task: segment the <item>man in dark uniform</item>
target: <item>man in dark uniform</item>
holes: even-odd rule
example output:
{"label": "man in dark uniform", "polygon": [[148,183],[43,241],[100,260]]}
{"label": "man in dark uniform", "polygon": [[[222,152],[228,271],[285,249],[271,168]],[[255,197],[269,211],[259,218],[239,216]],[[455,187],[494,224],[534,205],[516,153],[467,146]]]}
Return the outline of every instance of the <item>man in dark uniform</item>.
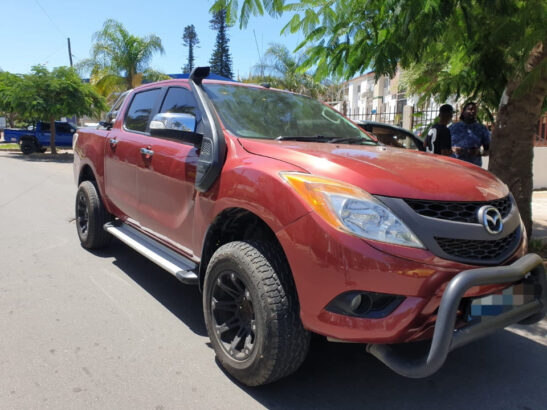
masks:
{"label": "man in dark uniform", "polygon": [[[461,121],[454,124],[450,127],[452,142],[452,147],[455,158],[457,158],[472,163],[478,166],[482,166],[482,160],[481,156],[488,155],[488,151],[490,143],[490,133],[486,127],[477,121],[477,105],[473,102],[469,102],[464,105],[460,118]],[[483,150],[481,153],[481,146]]]}
{"label": "man in dark uniform", "polygon": [[425,141],[426,152],[443,155],[451,155],[452,151],[451,138],[451,133],[447,126],[452,121],[453,107],[447,103],[439,108],[439,121],[431,127],[428,132]]}

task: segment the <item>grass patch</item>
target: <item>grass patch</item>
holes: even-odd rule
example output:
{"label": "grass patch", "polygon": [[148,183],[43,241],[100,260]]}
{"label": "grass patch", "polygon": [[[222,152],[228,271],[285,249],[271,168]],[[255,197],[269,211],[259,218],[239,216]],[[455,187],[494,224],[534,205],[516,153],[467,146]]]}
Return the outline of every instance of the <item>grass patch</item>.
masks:
{"label": "grass patch", "polygon": [[7,150],[20,149],[19,145],[15,143],[3,143],[1,144],[0,145],[0,150]]}

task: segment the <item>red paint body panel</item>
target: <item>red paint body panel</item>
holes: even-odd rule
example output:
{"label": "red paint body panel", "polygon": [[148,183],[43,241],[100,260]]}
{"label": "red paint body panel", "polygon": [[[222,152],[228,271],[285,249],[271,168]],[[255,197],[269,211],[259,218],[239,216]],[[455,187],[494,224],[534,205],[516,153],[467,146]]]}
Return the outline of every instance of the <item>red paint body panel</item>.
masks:
{"label": "red paint body panel", "polygon": [[456,159],[403,149],[383,146],[361,146],[338,144],[321,144],[309,142],[255,140],[241,138],[242,145],[250,152],[275,158],[282,158],[289,163],[297,164],[311,173],[347,182],[359,187],[372,194],[405,198],[456,201],[488,201],[506,196],[509,192],[507,186],[491,174],[479,167]]}
{"label": "red paint body panel", "polygon": [[[440,260],[424,250],[420,251],[423,258],[421,262],[406,259],[404,255],[397,255],[403,247],[384,244],[384,251],[376,249],[378,243],[366,241],[334,229],[315,214],[308,214],[276,234],[285,251],[293,272],[299,272],[294,276],[301,305],[301,317],[306,327],[318,333],[340,339],[359,342],[396,343],[414,340],[435,312],[447,282],[458,273],[473,266],[455,262]],[[325,311],[325,307],[338,295],[351,290],[361,290],[407,296],[406,300],[390,315],[383,319],[363,319],[339,315]],[[494,292],[506,286],[484,286],[470,289],[465,297],[474,297]],[[514,254],[512,259],[522,256],[525,250],[523,246]],[[392,248],[389,253],[385,251],[388,247]]]}
{"label": "red paint body panel", "polygon": [[[361,342],[392,343],[410,341],[430,336],[440,298],[447,282],[455,275],[471,266],[442,259],[425,250],[364,240],[335,229],[313,212],[311,208],[278,174],[282,171],[306,172],[343,181],[377,195],[407,198],[460,201],[487,201],[507,196],[508,188],[491,174],[475,166],[453,159],[394,148],[246,139],[238,138],[223,129],[227,147],[227,154],[221,175],[208,192],[199,194],[194,187],[199,150],[190,145],[124,130],[121,122],[131,98],[127,98],[111,131],[80,129],[75,148],[74,169],[76,181],[85,166],[91,167],[107,209],[117,217],[130,223],[182,254],[199,262],[207,229],[224,209],[239,208],[252,212],[268,225],[276,235],[287,257],[296,284],[304,326],[312,331],[339,339]],[[393,313],[382,319],[364,319],[327,312],[324,307],[335,297],[352,289],[402,295],[406,297]],[[187,86],[187,80],[171,80],[141,87],[140,90],[152,87]],[[472,288],[465,296],[478,296],[500,289],[495,286]],[[526,244],[524,240],[511,260],[525,253]],[[140,153],[140,148],[151,149],[155,154],[149,158]],[[116,147],[111,146],[109,138],[117,139]]]}

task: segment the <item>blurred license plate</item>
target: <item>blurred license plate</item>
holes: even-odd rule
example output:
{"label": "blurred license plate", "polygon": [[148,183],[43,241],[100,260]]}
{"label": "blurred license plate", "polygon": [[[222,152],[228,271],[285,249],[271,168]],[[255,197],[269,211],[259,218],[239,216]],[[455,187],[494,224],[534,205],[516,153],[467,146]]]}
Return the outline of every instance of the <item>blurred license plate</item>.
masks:
{"label": "blurred license plate", "polygon": [[498,293],[489,295],[485,297],[474,299],[471,304],[471,317],[490,316],[495,316],[510,310],[514,307],[522,305],[530,302],[534,299],[535,289],[535,285],[528,283],[521,283],[510,287]]}

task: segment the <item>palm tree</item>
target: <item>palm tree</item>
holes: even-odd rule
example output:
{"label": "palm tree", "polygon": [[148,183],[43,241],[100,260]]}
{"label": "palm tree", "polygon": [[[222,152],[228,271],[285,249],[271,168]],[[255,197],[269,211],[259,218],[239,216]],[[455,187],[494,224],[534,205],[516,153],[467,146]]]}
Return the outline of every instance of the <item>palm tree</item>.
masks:
{"label": "palm tree", "polygon": [[107,19],[101,30],[93,35],[92,57],[78,64],[80,69],[88,69],[91,73],[90,81],[101,94],[107,96],[114,92],[118,92],[133,88],[141,84],[144,76],[158,80],[167,77],[149,68],[149,63],[154,53],[159,52],[163,54],[164,50],[160,38],[153,34],[142,37],[135,36],[129,33],[121,23],[112,19]]}
{"label": "palm tree", "polygon": [[294,56],[294,54],[290,52],[286,46],[279,44],[272,44],[266,51],[263,62],[254,67],[256,71],[266,74],[265,77],[269,79],[274,79],[272,86],[307,95],[317,98],[324,92],[325,86],[315,80],[311,74],[305,72],[301,72],[300,68],[305,58],[303,55]]}

